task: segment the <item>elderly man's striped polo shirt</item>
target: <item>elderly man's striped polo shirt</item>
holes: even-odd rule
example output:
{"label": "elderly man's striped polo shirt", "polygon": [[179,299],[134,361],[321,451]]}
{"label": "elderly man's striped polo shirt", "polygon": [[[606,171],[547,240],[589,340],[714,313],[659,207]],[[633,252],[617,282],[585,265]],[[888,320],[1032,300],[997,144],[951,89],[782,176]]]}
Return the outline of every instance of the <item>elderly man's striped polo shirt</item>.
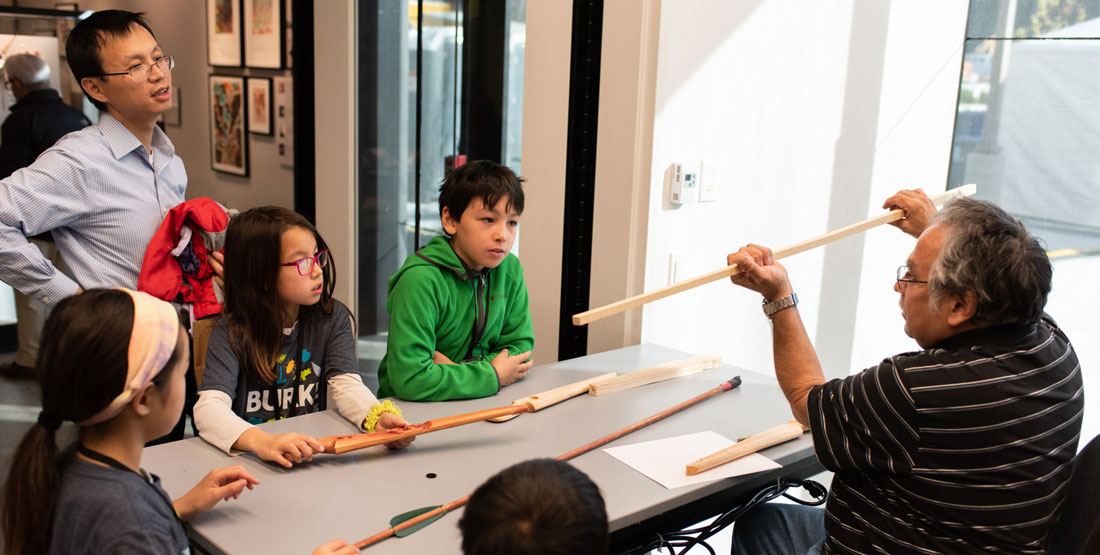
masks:
{"label": "elderly man's striped polo shirt", "polygon": [[1080,366],[1071,344],[1054,322],[1045,317],[1037,325],[982,328],[956,335],[927,350],[897,355],[863,372],[813,388],[809,396],[809,415],[816,453],[825,467],[836,472],[826,510],[827,541],[823,553],[1041,553],[1062,502],[1080,432],[1084,404]]}

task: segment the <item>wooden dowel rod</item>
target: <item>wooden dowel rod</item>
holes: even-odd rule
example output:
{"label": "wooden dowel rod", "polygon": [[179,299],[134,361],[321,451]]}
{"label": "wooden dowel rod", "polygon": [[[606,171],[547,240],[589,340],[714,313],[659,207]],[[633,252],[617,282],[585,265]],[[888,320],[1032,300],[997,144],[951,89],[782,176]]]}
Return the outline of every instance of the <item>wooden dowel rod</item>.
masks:
{"label": "wooden dowel rod", "polygon": [[[686,401],[680,403],[610,434],[555,457],[558,461],[566,461],[620,438],[641,428],[665,418],[726,391],[739,387],[741,380],[738,376]],[[449,503],[391,527],[376,534],[354,543],[360,550],[393,536],[398,532],[465,505],[470,496],[465,496]]]}
{"label": "wooden dowel rod", "polygon": [[510,405],[468,413],[429,420],[419,424],[414,424],[402,429],[397,429],[367,434],[358,434],[322,437],[317,439],[324,447],[326,453],[339,454],[374,446],[386,444],[391,442],[445,429],[502,416],[522,413],[530,410],[527,405]]}
{"label": "wooden dowel rod", "polygon": [[[573,315],[572,320],[574,325],[578,326],[587,324],[647,303],[740,273],[740,269],[735,264],[662,288]],[[773,251],[774,258],[779,259],[794,255],[902,218],[904,214],[903,210],[897,209],[801,242],[790,245]],[[940,205],[953,198],[973,195],[977,188],[973,183],[929,197],[935,204]]]}
{"label": "wooden dowel rod", "polygon": [[701,394],[641,420],[608,435],[572,450],[557,457],[557,460],[566,461],[592,450],[665,418],[726,391],[739,387],[741,380],[739,376],[722,383],[718,386]]}
{"label": "wooden dowel rod", "polygon": [[701,458],[686,465],[686,475],[692,476],[766,448],[800,437],[804,433],[804,428],[801,424],[792,421],[769,429],[738,442],[733,445]]}

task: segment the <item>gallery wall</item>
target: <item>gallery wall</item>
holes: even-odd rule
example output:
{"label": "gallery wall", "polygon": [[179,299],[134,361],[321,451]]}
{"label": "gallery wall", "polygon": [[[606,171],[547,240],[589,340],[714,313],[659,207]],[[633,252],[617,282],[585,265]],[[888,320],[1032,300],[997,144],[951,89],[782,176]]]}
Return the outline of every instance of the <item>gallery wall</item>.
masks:
{"label": "gallery wall", "polygon": [[[173,86],[179,88],[181,97],[173,99],[181,105],[181,121],[179,126],[169,125],[165,128],[185,166],[189,180],[187,198],[210,197],[230,207],[241,209],[268,204],[293,208],[293,168],[280,164],[274,137],[249,133],[249,176],[243,177],[214,171],[211,166],[210,109],[207,95],[210,74],[270,76],[291,75],[289,70],[212,69],[207,63],[206,20],[206,2],[196,0],[167,2],[155,0],[81,0],[78,7],[89,10],[120,9],[144,13],[165,53],[172,54],[177,62],[172,72]],[[54,0],[19,0],[18,7],[54,9]],[[10,0],[0,3],[11,6]]]}

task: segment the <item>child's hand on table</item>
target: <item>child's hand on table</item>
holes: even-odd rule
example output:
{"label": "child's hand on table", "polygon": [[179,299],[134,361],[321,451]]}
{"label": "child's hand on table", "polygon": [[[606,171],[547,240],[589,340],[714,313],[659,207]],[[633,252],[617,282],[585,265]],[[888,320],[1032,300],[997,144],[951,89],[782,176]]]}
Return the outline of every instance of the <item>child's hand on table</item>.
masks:
{"label": "child's hand on table", "polygon": [[507,349],[503,349],[491,362],[498,376],[501,387],[509,385],[525,377],[527,373],[533,365],[533,361],[530,351],[510,356]]}
{"label": "child's hand on table", "polygon": [[[394,430],[399,430],[410,426],[407,422],[399,416],[393,413],[385,412],[380,417],[375,428],[376,432],[382,432]],[[387,443],[385,446],[391,449],[400,449],[409,446],[415,439],[415,437],[411,437]]]}

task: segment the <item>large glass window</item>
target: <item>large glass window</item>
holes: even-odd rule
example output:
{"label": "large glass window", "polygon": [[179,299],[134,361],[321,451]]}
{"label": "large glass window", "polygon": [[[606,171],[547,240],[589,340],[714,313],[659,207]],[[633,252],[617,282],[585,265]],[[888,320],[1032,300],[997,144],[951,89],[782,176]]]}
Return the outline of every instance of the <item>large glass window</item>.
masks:
{"label": "large glass window", "polygon": [[[1047,308],[1073,342],[1085,373],[1086,399],[1100,394],[1100,326],[1096,317],[1100,305],[1100,221],[1100,112],[1097,101],[1100,84],[1100,0],[971,0],[949,178],[949,189],[971,182],[979,184],[978,198],[993,201],[1026,223],[1029,229],[1045,242],[1054,267],[1054,286]],[[1100,415],[1086,413],[1081,445],[1100,432]]]}
{"label": "large glass window", "polygon": [[438,206],[438,190],[447,170],[466,160],[490,159],[506,164],[519,172],[526,1],[480,2],[473,0],[412,0],[405,2],[366,0],[359,4],[359,77],[358,114],[359,172],[358,305],[361,368],[370,382],[385,351],[387,280],[410,255],[442,231]]}

